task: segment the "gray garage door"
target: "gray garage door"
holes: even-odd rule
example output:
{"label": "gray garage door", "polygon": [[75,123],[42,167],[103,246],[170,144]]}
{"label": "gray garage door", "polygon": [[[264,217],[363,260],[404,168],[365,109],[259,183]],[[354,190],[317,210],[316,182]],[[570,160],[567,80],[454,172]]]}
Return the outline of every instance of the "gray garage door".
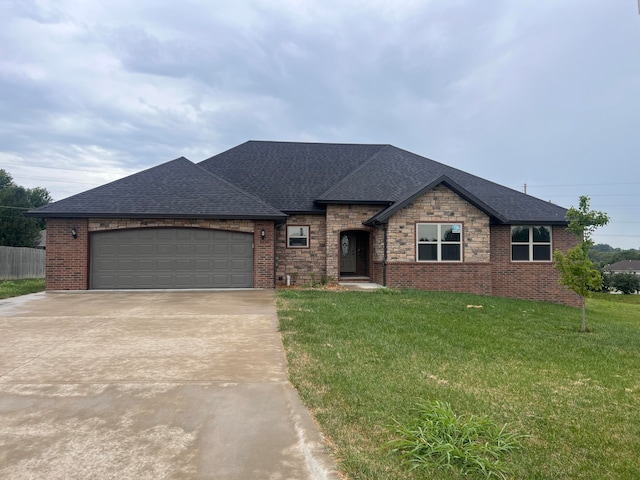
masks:
{"label": "gray garage door", "polygon": [[120,230],[92,233],[91,238],[90,287],[94,289],[158,289],[205,288],[232,288],[253,287],[253,234],[191,228],[148,228],[146,229]]}

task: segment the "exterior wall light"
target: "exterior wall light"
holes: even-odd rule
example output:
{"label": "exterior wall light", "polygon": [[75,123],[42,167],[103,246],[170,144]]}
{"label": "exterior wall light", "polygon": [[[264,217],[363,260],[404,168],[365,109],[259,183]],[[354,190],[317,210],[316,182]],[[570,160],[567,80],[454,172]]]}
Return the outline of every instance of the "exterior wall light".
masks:
{"label": "exterior wall light", "polygon": [[262,228],[260,234],[262,240],[265,240],[266,234],[266,232],[264,228]]}
{"label": "exterior wall light", "polygon": [[71,232],[72,237],[75,239],[77,238],[78,234],[76,227],[72,227]]}

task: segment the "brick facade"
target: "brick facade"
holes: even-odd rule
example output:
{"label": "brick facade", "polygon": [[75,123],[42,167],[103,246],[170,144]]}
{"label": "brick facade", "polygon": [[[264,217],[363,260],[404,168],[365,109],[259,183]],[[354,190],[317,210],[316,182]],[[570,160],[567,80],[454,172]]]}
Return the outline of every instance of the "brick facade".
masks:
{"label": "brick facade", "polygon": [[[405,287],[431,290],[464,292],[554,302],[578,306],[581,299],[558,283],[559,275],[552,262],[511,262],[510,226],[490,224],[489,217],[444,186],[438,186],[392,216],[385,227],[364,226],[362,222],[379,212],[380,205],[327,205],[326,215],[291,215],[285,224],[276,228],[273,221],[177,219],[48,219],[47,224],[47,290],[81,290],[88,289],[90,233],[99,231],[132,228],[156,228],[160,227],[217,229],[254,233],[254,288],[270,288],[284,284],[288,274],[298,286],[321,280],[338,281],[340,274],[340,234],[346,231],[357,231],[371,243],[366,250],[368,258],[357,257],[358,262],[368,262],[368,276],[377,283],[393,287]],[[459,223],[463,225],[462,262],[416,262],[416,222]],[[309,226],[309,248],[287,248],[287,225]],[[552,248],[564,251],[576,245],[578,240],[562,226],[552,229]],[[78,236],[75,240],[71,235],[71,227],[76,227]],[[385,228],[387,229],[386,254],[385,259]],[[265,238],[260,237],[264,228]]]}
{"label": "brick facade", "polygon": [[472,205],[444,186],[440,185],[405,207],[390,218],[388,224],[388,241],[387,258],[388,262],[416,261],[416,223],[425,222],[452,223],[461,223],[463,227],[463,261],[486,263],[490,262],[490,240],[489,217]]}
{"label": "brick facade", "polygon": [[[123,229],[142,228],[203,228],[253,233],[254,261],[253,284],[254,288],[274,288],[275,252],[275,230],[273,221],[185,219],[71,219],[53,218],[47,220],[46,281],[46,290],[85,290],[89,288],[89,262],[90,234],[94,232]],[[71,227],[76,227],[78,235],[75,240],[71,235]],[[261,237],[261,229],[265,229],[265,239]]]}
{"label": "brick facade", "polygon": [[[56,219],[47,219],[46,225],[47,229],[46,252],[46,278],[45,282],[47,290],[84,290],[88,289],[89,261],[89,240],[87,219]],[[77,238],[72,238],[72,227],[77,231]]]}
{"label": "brick facade", "polygon": [[[575,306],[581,306],[580,297],[557,282],[561,275],[551,262],[511,262],[511,240],[510,225],[496,225],[491,228],[492,276],[492,295],[511,298],[518,298],[559,303]],[[578,244],[578,238],[564,227],[554,226],[552,230],[552,250],[560,250],[564,252]]]}
{"label": "brick facade", "polygon": [[[510,229],[508,225],[490,226],[489,217],[443,186],[439,186],[400,211],[389,220],[387,264],[374,269],[376,279],[386,278],[386,286],[405,287],[441,291],[452,291],[553,302],[576,306],[580,305],[579,297],[558,283],[559,275],[552,262],[512,262]],[[432,262],[416,262],[416,222],[455,222],[463,224],[463,262],[436,263]],[[552,249],[568,250],[577,244],[578,239],[564,228],[556,226],[552,231]]]}
{"label": "brick facade", "polygon": [[[286,276],[289,275],[293,284],[302,285],[312,283],[312,272],[316,281],[320,281],[322,277],[326,277],[326,253],[327,249],[326,236],[326,219],[324,215],[292,215],[287,219],[287,223],[278,227],[276,231],[276,285],[286,285]],[[287,248],[287,226],[309,226],[309,248]]]}

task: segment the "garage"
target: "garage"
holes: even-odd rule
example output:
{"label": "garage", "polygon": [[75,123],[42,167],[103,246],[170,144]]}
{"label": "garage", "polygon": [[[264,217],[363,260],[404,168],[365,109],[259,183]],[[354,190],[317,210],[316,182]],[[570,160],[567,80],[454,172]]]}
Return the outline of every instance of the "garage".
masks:
{"label": "garage", "polygon": [[177,289],[200,288],[253,288],[253,234],[249,233],[193,228],[141,228],[143,229],[115,230],[92,233],[90,237],[90,289]]}

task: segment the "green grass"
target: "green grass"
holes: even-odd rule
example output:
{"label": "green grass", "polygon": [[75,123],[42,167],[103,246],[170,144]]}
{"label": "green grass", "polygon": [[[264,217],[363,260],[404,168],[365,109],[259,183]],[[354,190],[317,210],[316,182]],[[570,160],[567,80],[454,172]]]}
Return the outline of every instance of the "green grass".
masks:
{"label": "green grass", "polygon": [[0,299],[12,297],[43,291],[45,288],[45,279],[23,279],[21,280],[10,280],[0,281]]}
{"label": "green grass", "polygon": [[507,428],[510,433],[527,436],[520,441],[522,448],[504,453],[503,463],[513,479],[640,479],[640,306],[595,298],[588,300],[587,323],[592,333],[579,333],[580,310],[558,305],[460,294],[408,291],[347,292],[290,290],[278,292],[280,323],[289,363],[290,378],[313,413],[333,447],[341,471],[348,479],[452,479],[477,477],[463,475],[463,470],[430,466],[409,471],[401,456],[393,453],[389,443],[399,440],[398,425],[411,425],[416,419],[415,405],[446,401],[457,414],[484,417]]}
{"label": "green grass", "polygon": [[631,304],[640,305],[640,295],[638,294],[627,295],[619,294],[614,294],[599,292],[595,292],[597,293],[592,293],[593,298],[606,301],[614,302]]}

